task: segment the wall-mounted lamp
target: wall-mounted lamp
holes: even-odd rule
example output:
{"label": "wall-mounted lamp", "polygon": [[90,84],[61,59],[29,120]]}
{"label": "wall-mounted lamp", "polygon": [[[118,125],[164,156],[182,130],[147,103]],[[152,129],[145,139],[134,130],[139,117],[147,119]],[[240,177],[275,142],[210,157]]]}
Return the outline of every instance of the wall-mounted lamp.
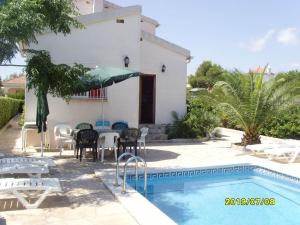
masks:
{"label": "wall-mounted lamp", "polygon": [[128,56],[125,56],[124,59],[124,63],[125,67],[129,67],[128,66],[130,62],[130,60]]}
{"label": "wall-mounted lamp", "polygon": [[163,74],[166,70],[166,66],[164,65],[162,65],[161,72],[163,72]]}

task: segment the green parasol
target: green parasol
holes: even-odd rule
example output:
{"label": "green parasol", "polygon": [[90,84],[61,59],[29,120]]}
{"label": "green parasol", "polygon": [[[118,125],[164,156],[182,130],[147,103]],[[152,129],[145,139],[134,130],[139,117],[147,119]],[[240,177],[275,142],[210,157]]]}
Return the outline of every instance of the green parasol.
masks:
{"label": "green parasol", "polygon": [[81,90],[79,91],[88,91],[92,89],[101,88],[107,87],[113,85],[114,83],[118,83],[123,81],[132,77],[140,76],[140,72],[138,72],[131,70],[118,68],[108,67],[100,67],[102,68],[97,68],[89,71],[85,74],[89,77],[82,80],[83,84],[81,86]]}
{"label": "green parasol", "polygon": [[[89,77],[82,80],[82,84],[80,86],[80,92],[87,91],[94,89],[107,87],[113,85],[114,83],[118,83],[128,79],[132,77],[135,77],[141,75],[141,74],[142,73],[127,69],[116,68],[110,67],[96,67],[96,69],[91,70],[87,72],[85,77]],[[101,109],[102,121],[104,121],[104,119],[103,98],[102,97],[101,105]]]}
{"label": "green parasol", "polygon": [[47,121],[47,117],[49,114],[49,110],[48,106],[47,95],[41,92],[38,92],[37,99],[37,108],[36,121],[36,125],[38,129],[38,133],[41,133],[41,156],[43,156],[44,144],[44,138],[43,131],[44,133],[47,129],[47,125],[46,123]]}

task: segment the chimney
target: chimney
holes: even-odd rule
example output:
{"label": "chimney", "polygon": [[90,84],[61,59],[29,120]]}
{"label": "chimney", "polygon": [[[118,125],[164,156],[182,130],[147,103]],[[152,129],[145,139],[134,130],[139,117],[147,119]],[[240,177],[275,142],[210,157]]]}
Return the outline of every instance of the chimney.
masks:
{"label": "chimney", "polygon": [[102,12],[104,7],[104,0],[93,0],[93,12]]}
{"label": "chimney", "polygon": [[103,1],[105,0],[73,0],[74,3],[78,10],[81,15],[91,14],[95,12],[99,12],[103,11]]}

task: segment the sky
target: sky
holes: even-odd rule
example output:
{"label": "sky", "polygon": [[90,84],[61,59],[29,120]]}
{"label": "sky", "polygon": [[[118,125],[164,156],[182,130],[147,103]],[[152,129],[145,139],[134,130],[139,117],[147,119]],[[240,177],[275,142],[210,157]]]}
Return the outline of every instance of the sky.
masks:
{"label": "sky", "polygon": [[[112,2],[122,6],[141,5],[143,8],[143,14],[157,20],[161,25],[157,29],[157,35],[167,40],[190,50],[193,59],[188,65],[188,75],[193,74],[199,65],[204,60],[209,60],[222,66],[227,69],[238,69],[244,71],[269,64],[273,72],[277,72],[286,71],[294,69],[300,69],[300,1],[296,0],[111,0]],[[0,68],[0,74],[6,76],[13,72],[20,72],[20,68]],[[18,56],[14,63],[23,63],[21,58]]]}

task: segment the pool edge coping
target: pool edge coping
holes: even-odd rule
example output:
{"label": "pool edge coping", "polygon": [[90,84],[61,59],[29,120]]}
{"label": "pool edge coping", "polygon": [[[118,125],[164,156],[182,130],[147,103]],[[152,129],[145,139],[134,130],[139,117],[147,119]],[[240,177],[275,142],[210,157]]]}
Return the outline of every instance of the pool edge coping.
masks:
{"label": "pool edge coping", "polygon": [[127,184],[126,193],[122,195],[122,180],[120,177],[118,178],[119,186],[114,186],[115,176],[115,169],[108,169],[106,170],[95,170],[96,177],[100,178],[104,184],[113,195],[122,205],[133,218],[141,225],[151,225],[155,224],[174,225],[178,225],[173,220],[154,205],[138,192],[132,188]]}

